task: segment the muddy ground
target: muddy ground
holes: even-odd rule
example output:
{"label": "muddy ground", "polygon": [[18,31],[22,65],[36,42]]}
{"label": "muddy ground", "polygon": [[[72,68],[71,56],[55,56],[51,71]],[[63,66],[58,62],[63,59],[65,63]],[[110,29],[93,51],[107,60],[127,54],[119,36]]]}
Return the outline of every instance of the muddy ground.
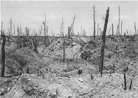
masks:
{"label": "muddy ground", "polygon": [[[123,39],[121,37],[118,41],[118,37],[114,37],[115,39],[113,40],[109,37],[106,42],[104,66],[103,74],[102,78],[99,71],[99,67],[101,63],[100,55],[101,45],[100,40],[96,41],[91,41],[83,42],[83,40],[74,39],[72,40],[66,40],[66,59],[63,63],[63,39],[59,38],[52,42],[46,49],[44,45],[40,45],[37,47],[38,53],[35,52],[31,49],[27,47],[17,49],[15,43],[11,42],[6,44],[6,64],[5,77],[0,79],[0,97],[3,98],[138,98],[138,58],[138,54],[137,39],[133,42],[128,38],[124,38],[130,41],[119,41]],[[129,67],[126,73],[127,87],[124,91],[124,68]],[[81,58],[83,53],[83,55],[86,59]]]}

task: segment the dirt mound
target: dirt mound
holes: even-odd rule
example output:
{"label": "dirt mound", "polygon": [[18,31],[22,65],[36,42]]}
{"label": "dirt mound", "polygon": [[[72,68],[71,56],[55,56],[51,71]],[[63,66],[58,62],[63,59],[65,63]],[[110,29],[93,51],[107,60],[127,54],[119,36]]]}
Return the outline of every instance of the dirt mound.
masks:
{"label": "dirt mound", "polygon": [[19,49],[14,52],[7,55],[6,56],[6,69],[5,74],[6,76],[13,75],[11,76],[20,75],[22,73],[37,73],[38,70],[45,66],[47,66],[48,63],[45,62],[45,59],[41,59],[43,58],[43,56],[34,52],[34,51],[27,48],[21,48],[23,49]]}

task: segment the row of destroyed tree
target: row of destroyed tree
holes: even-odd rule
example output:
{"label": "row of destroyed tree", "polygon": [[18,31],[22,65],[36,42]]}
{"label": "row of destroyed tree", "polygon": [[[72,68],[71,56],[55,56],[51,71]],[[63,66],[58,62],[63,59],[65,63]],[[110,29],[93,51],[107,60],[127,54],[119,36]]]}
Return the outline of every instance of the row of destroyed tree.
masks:
{"label": "row of destroyed tree", "polygon": [[[34,50],[37,54],[38,52],[38,50],[37,49],[40,44],[44,44],[46,46],[43,49],[43,51],[51,44],[52,40],[51,40],[49,35],[48,34],[48,27],[46,21],[46,17],[44,14],[44,22],[42,22],[43,26],[43,31],[42,31],[42,27],[39,32],[39,33],[35,31],[31,34],[30,29],[27,27],[25,27],[25,31],[24,32],[20,26],[17,27],[17,31],[15,30],[15,26],[13,26],[12,18],[10,21],[10,27],[7,33],[6,34],[4,30],[3,29],[3,23],[1,23],[1,31],[2,45],[1,49],[2,61],[1,76],[4,77],[5,65],[5,48],[6,42],[8,43],[12,42],[16,44],[17,46],[16,50],[17,49],[25,47],[29,47],[29,48]],[[68,27],[68,34],[67,38],[69,38],[70,39],[73,34],[72,31],[73,33],[73,27],[75,19],[76,16],[74,15],[73,21],[71,25],[71,26]],[[64,44],[63,42],[63,47],[65,42],[64,27],[63,18],[62,19],[62,24],[60,30],[61,28],[60,37],[61,38],[63,38]],[[65,46],[63,50],[64,51],[63,54],[63,62],[65,62]],[[54,34],[52,37],[54,41],[55,39],[53,38],[56,38]],[[15,35],[15,32],[17,32],[17,35]],[[43,32],[44,36],[42,36],[42,32]],[[13,29],[14,27],[14,31]]]}
{"label": "row of destroyed tree", "polygon": [[[10,29],[8,33],[10,34],[6,35],[5,34],[3,29],[2,29],[3,24],[2,23],[1,30],[2,43],[1,52],[2,59],[1,63],[2,61],[1,73],[1,77],[4,77],[5,65],[5,47],[6,41],[9,42],[11,41],[17,44],[17,48],[30,47],[30,49],[32,49],[37,53],[38,53],[37,48],[39,44],[40,46],[40,42],[39,40],[43,37],[39,36],[42,34],[42,28],[39,33],[39,34],[34,31],[35,32],[31,35],[30,36],[31,32],[30,34],[30,29],[26,27],[25,29],[25,33],[24,34],[21,28],[22,27],[17,27],[17,36],[12,36],[16,34],[12,34],[12,26],[13,28],[12,24],[12,20],[10,20]],[[99,66],[99,71],[101,75],[101,78],[103,74],[104,60],[104,56],[105,44],[107,29],[108,20],[109,16],[109,7],[106,12],[106,14],[104,26],[103,31],[101,33],[101,40],[102,44],[101,51],[101,64]],[[64,43],[65,45],[65,40],[66,38],[71,39],[72,39],[73,33],[73,27],[76,16],[75,14],[71,26],[68,27],[68,34],[69,35],[65,36],[64,29],[64,25],[63,16],[62,18],[62,22],[60,30],[60,38],[64,39],[63,40],[63,62],[67,61],[66,60],[65,54],[66,50],[65,47]],[[44,18],[43,26],[44,38],[43,43],[45,46],[45,48],[43,50],[47,48],[51,43],[51,41],[48,34],[48,27],[46,21],[46,15]],[[95,41],[96,39],[96,31],[95,26],[96,28],[95,24],[96,26],[95,17],[95,6],[94,9],[94,13],[93,17],[94,21],[94,31],[93,35]],[[120,28],[120,17],[119,19],[119,26],[118,24],[117,28]],[[112,32],[114,32],[113,28],[114,29],[113,24],[112,23]],[[119,17],[120,15],[120,7],[119,9]],[[135,34],[136,32],[136,25],[135,27]],[[126,81],[126,78],[123,79]],[[124,77],[126,77],[125,75],[124,73]],[[114,35],[114,33],[111,34]],[[121,33],[117,34],[120,35],[120,34]],[[119,32],[118,30],[117,32]],[[125,81],[124,83],[126,83]]]}

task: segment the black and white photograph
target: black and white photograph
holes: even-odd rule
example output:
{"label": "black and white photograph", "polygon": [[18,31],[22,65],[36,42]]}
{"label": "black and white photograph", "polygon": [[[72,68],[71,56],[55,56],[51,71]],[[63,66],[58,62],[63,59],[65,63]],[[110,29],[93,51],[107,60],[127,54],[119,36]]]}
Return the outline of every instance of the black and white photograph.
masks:
{"label": "black and white photograph", "polygon": [[97,0],[0,0],[0,98],[138,98],[138,0],[133,1],[129,0],[124,1],[120,0],[111,0],[113,1],[103,0],[99,1]]}

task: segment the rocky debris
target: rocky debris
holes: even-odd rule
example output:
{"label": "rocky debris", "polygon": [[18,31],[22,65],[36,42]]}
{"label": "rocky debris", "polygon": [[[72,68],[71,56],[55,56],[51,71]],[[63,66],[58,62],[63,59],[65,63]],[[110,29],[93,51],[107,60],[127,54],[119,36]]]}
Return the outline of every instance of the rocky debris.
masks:
{"label": "rocky debris", "polygon": [[[104,98],[137,98],[138,96],[137,92],[138,88],[137,77],[134,77],[132,81],[132,88],[133,89],[124,91],[123,86],[124,88],[123,75],[122,73],[112,73],[111,75],[107,73],[104,73],[103,77],[100,77],[100,74],[95,74],[95,69],[94,65],[89,64],[89,62],[83,64],[83,62],[74,62],[68,64],[59,62],[56,62],[42,68],[40,68],[42,73],[32,74],[22,74],[19,79],[15,79],[18,81],[14,82],[12,78],[10,82],[1,82],[2,86],[1,95],[2,98],[21,98],[19,97],[26,98],[92,98],[90,97],[97,98],[101,97]],[[129,87],[131,78],[133,78],[131,76],[127,74],[127,87]],[[137,62],[131,61],[135,64]],[[4,85],[5,83],[6,87],[5,89]],[[131,67],[130,64],[129,67]]]}
{"label": "rocky debris", "polygon": [[[28,48],[24,48],[18,49],[12,53],[9,53],[9,55],[6,55],[6,72],[13,71],[11,76],[20,75],[18,79],[14,77],[12,78],[4,77],[6,78],[0,78],[0,97],[5,98],[138,98],[138,83],[137,58],[138,60],[137,51],[137,46],[134,44],[130,44],[118,42],[108,42],[108,40],[106,44],[105,55],[103,73],[103,77],[100,77],[99,71],[99,67],[101,63],[101,49],[100,45],[101,45],[100,41],[95,42],[90,40],[86,42],[80,42],[75,39],[75,41],[70,40],[66,39],[66,60],[64,63],[62,62],[63,50],[63,42],[61,38],[59,38],[46,48],[43,46],[38,47],[39,54]],[[127,90],[124,90],[124,83],[123,70],[125,66],[129,67],[126,73],[127,83]],[[132,79],[132,85],[131,90],[128,89],[130,85]],[[88,43],[85,46],[84,43]],[[10,68],[10,71],[7,69]],[[79,58],[82,57],[82,59]],[[109,40],[111,39],[106,39]]]}
{"label": "rocky debris", "polygon": [[84,60],[89,60],[91,58],[92,54],[90,51],[83,51],[85,52],[81,53],[81,59]]}
{"label": "rocky debris", "polygon": [[18,77],[14,77],[6,79],[4,78],[0,78],[0,96],[2,96],[9,92],[16,83],[18,81]]}
{"label": "rocky debris", "polygon": [[[94,80],[94,82],[97,82],[93,84],[98,84],[94,86],[97,88],[93,91],[98,91],[93,94],[93,98],[100,98],[98,97],[107,98],[136,98],[138,97],[138,93],[135,92],[137,91],[128,90],[126,91],[122,88],[124,87],[123,82],[123,74],[119,74],[115,73],[116,74],[112,74],[112,76],[108,76],[106,75],[102,77],[97,78],[99,77],[97,76]],[[130,82],[130,78],[131,77],[127,76],[127,81],[129,87]],[[100,89],[97,89],[98,88]]]}

